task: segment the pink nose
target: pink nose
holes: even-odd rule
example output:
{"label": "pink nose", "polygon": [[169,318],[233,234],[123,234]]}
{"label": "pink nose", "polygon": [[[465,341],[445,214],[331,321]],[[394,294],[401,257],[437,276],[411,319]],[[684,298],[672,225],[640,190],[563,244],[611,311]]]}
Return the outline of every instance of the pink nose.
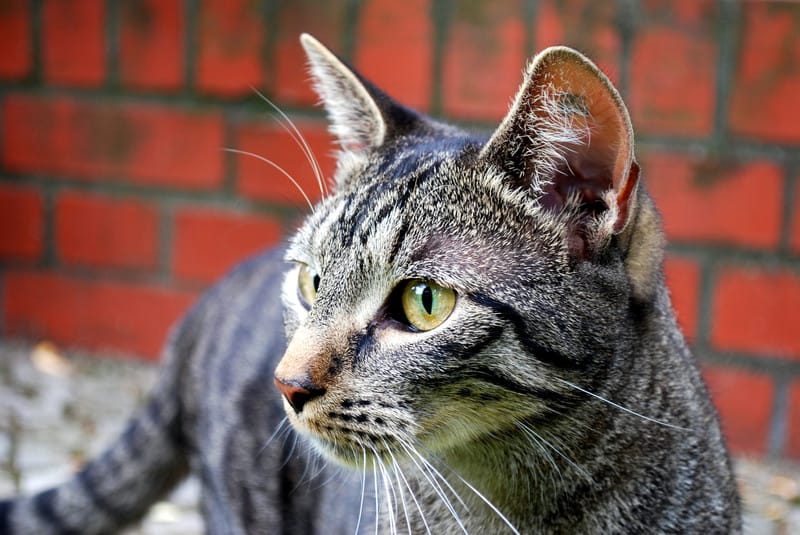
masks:
{"label": "pink nose", "polygon": [[284,381],[275,376],[274,382],[285,398],[297,414],[301,412],[305,404],[312,399],[322,396],[325,392],[324,388],[317,387],[309,383],[302,385],[294,381]]}

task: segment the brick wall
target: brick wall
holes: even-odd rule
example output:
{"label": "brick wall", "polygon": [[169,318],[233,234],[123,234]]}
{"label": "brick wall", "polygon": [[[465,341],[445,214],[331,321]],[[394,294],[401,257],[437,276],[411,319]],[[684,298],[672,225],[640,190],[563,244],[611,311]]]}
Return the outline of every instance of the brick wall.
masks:
{"label": "brick wall", "polygon": [[679,318],[701,361],[735,452],[800,458],[800,35],[800,4],[790,2],[525,0],[498,2],[411,0],[313,1],[3,0],[0,4],[0,323],[6,336],[53,340],[64,345],[156,358],[167,328],[209,284],[240,259],[279,240],[297,224],[305,200],[278,171],[254,157],[222,150],[225,146],[275,159],[315,199],[318,191],[301,152],[275,121],[252,87],[274,100],[298,123],[327,172],[332,170],[325,121],[307,84],[297,37],[302,30],[315,34],[403,102],[448,119],[489,129],[502,115],[517,86],[524,60],[543,46],[564,42],[587,52],[610,74],[628,102],[638,135],[638,152],[647,182],[662,211],[671,243],[666,268]]}

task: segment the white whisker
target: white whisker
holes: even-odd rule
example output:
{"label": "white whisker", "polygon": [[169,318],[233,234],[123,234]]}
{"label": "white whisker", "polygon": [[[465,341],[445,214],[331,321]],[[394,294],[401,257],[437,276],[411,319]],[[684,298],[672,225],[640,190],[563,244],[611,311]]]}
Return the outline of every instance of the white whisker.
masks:
{"label": "white whisker", "polygon": [[[405,495],[404,486],[401,482],[401,470],[393,453],[388,447],[388,446],[384,440],[384,445],[392,460],[392,471],[394,474],[397,485],[397,492],[399,493],[400,501],[405,518],[409,534],[412,534],[411,522],[411,518],[407,507]],[[406,481],[406,487],[408,487],[409,492],[412,492]],[[402,480],[405,481],[404,476]]]}
{"label": "white whisker", "polygon": [[[522,422],[517,422],[529,435],[527,436],[535,437],[547,447],[551,449],[568,463],[583,477],[589,482],[593,482],[591,475],[583,468],[566,455],[549,440]],[[556,466],[552,458],[551,456],[551,461],[554,466]],[[560,477],[562,473],[557,469]]]}
{"label": "white whisker", "polygon": [[[563,474],[552,456],[545,445],[543,443],[544,439],[537,433],[522,422],[518,421],[517,425],[523,432],[526,437],[530,439],[532,443],[536,446],[536,449],[542,453],[552,467],[555,474],[557,474],[563,485]],[[555,482],[555,477],[553,477],[553,482]]]}
{"label": "white whisker", "polygon": [[292,458],[297,447],[298,443],[300,439],[298,435],[295,433],[293,442],[291,448],[289,452],[279,468],[280,470],[286,467]]}
{"label": "white whisker", "polygon": [[[404,448],[409,457],[423,476],[433,488],[435,493],[440,499],[464,533],[468,533],[452,503],[449,498],[436,480],[437,477],[443,481],[464,508],[468,510],[468,506],[463,501],[459,495],[452,487],[436,468],[431,465],[414,447],[400,440],[400,445]],[[416,456],[422,464],[417,463]]]}
{"label": "white whisker", "polygon": [[362,450],[362,470],[361,489],[361,493],[358,517],[354,533],[354,535],[358,535],[361,523],[363,511],[366,489],[366,475],[367,453],[365,447],[361,446]]}
{"label": "white whisker", "polygon": [[256,459],[260,456],[279,434],[286,434],[290,428],[285,426],[288,422],[288,417],[284,417],[278,424],[272,434],[269,438],[259,450],[256,454]]}
{"label": "white whisker", "polygon": [[450,484],[440,471],[435,467],[410,444],[403,444],[411,449],[410,450],[423,464],[432,476],[441,480],[450,492],[454,495],[461,505],[463,507],[468,510],[469,508],[467,504],[463,500],[455,489]]}
{"label": "white whisker", "polygon": [[398,502],[398,498],[390,475],[387,468],[382,459],[378,458],[379,468],[381,472],[384,486],[386,489],[386,495],[388,500],[387,509],[389,515],[390,531],[393,535],[397,535]]}
{"label": "white whisker", "polygon": [[280,108],[257,89],[251,86],[251,88],[260,98],[274,109],[284,121],[278,120],[278,122],[284,129],[300,147],[316,178],[320,191],[323,196],[327,194],[322,173],[321,168],[318,162],[305,138],[293,122]]}
{"label": "white whisker", "polygon": [[254,153],[237,149],[229,148],[225,148],[224,151],[247,156],[255,158],[273,167],[285,176],[297,189],[303,197],[312,212],[313,212],[313,205],[308,197],[300,185],[286,170],[276,163],[269,159]]}
{"label": "white whisker", "polygon": [[[377,469],[377,462],[373,461],[373,484],[375,492],[375,535],[378,535],[379,526],[380,524],[379,520],[380,516],[380,508],[379,491]],[[377,456],[377,453],[374,448],[375,447],[371,447],[374,456]]]}
{"label": "white whisker", "polygon": [[[401,478],[403,483],[408,490],[410,496],[415,504],[416,507],[427,533],[431,533],[427,520],[420,504],[412,488],[404,474],[394,454],[388,446],[384,443],[392,459],[396,475],[397,475]],[[406,512],[407,519],[410,523],[410,517],[407,511]],[[410,524],[408,526],[409,530],[409,534],[412,532]],[[401,441],[401,447],[405,448]],[[400,481],[398,481],[398,485],[400,485]]]}
{"label": "white whisker", "polygon": [[603,397],[587,390],[566,380],[556,377],[555,379],[577,390],[604,402],[618,409],[643,419],[666,427],[684,431],[693,431],[691,429],[676,425],[643,415],[637,412],[618,404]]}
{"label": "white whisker", "polygon": [[517,529],[505,515],[487,498],[476,488],[440,458],[434,454],[422,444],[418,442],[418,444],[434,458],[445,467],[467,487],[497,515],[510,529],[515,535],[521,535]]}

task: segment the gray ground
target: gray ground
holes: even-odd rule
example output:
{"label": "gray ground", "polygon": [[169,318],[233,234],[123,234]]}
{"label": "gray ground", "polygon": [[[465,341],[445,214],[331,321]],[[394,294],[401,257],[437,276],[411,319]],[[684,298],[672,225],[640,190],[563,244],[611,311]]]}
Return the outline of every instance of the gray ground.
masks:
{"label": "gray ground", "polygon": [[[37,491],[64,480],[86,459],[94,455],[119,432],[133,408],[142,401],[155,376],[156,368],[152,365],[110,358],[100,359],[71,354],[65,355],[49,344],[30,345],[0,341],[0,497]],[[737,458],[736,464],[742,493],[747,507],[746,532],[753,534],[800,535],[800,464],[772,461],[767,463]],[[127,531],[124,535],[186,535],[203,533],[202,520],[197,511],[199,488],[196,481],[188,480],[166,500],[156,505],[140,526]]]}

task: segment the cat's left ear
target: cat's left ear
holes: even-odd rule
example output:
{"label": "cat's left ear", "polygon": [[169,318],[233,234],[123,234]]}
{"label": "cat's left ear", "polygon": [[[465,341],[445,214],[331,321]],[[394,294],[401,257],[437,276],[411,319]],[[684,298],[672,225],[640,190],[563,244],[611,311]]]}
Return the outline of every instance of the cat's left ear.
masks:
{"label": "cat's left ear", "polygon": [[420,119],[419,115],[400,105],[365,79],[312,36],[302,33],[300,40],[308,59],[315,90],[319,95],[329,117],[331,132],[338,140],[343,149],[355,152],[376,148],[382,145],[389,139],[418,127]]}
{"label": "cat's left ear", "polygon": [[639,171],[634,155],[633,131],[627,111],[619,95],[605,75],[589,60],[579,53],[566,47],[552,47],[539,54],[528,67],[525,78],[508,114],[483,149],[482,154],[504,169],[515,185],[538,192],[541,204],[554,211],[568,209],[581,213],[595,223],[582,232],[607,235],[621,233],[629,221],[636,193]]}
{"label": "cat's left ear", "polygon": [[354,150],[369,147],[377,147],[383,143],[386,132],[386,124],[375,100],[358,76],[350,69],[334,54],[312,36],[304,33],[299,38],[307,56],[315,90],[319,95],[329,115],[331,123],[331,130],[344,148]]}

